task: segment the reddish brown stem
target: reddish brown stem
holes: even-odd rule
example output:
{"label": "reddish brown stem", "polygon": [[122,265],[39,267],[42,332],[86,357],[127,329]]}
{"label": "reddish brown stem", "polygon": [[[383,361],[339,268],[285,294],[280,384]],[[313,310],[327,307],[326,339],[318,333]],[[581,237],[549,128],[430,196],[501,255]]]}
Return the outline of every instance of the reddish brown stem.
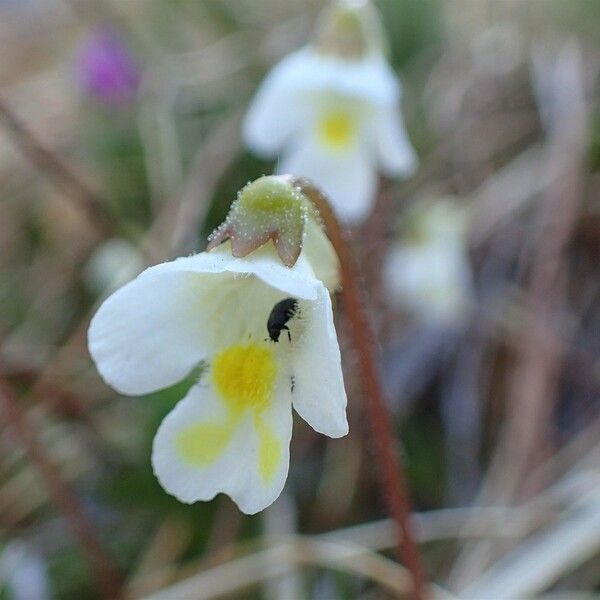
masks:
{"label": "reddish brown stem", "polygon": [[86,515],[84,509],[76,495],[63,479],[55,465],[49,460],[38,439],[34,429],[19,406],[8,385],[0,379],[0,406],[3,410],[6,421],[12,428],[31,460],[37,468],[56,505],[67,521],[82,550],[88,558],[91,570],[96,578],[103,595],[107,599],[113,600],[119,596],[120,584],[120,577],[116,568],[97,537],[93,527]]}
{"label": "reddish brown stem", "polygon": [[305,180],[294,180],[294,184],[298,185],[319,211],[329,238],[339,257],[342,278],[344,307],[350,322],[354,345],[360,357],[359,361],[362,381],[366,398],[366,406],[372,430],[382,486],[390,513],[397,527],[398,544],[396,551],[399,561],[404,563],[411,573],[414,586],[414,598],[418,600],[425,598],[425,576],[419,551],[409,524],[411,508],[403,466],[395,445],[392,423],[384,400],[384,396],[374,358],[373,343],[373,336],[368,318],[362,301],[357,268],[344,232],[326,199],[320,191]]}

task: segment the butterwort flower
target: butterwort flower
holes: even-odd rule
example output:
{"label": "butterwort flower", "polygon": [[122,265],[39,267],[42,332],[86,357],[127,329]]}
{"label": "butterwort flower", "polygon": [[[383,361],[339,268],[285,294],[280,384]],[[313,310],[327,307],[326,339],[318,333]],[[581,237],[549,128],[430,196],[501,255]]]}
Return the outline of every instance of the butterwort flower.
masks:
{"label": "butterwort flower", "polygon": [[6,544],[0,553],[0,574],[3,589],[9,598],[16,600],[34,599],[39,600],[48,600],[52,597],[46,563],[43,557],[38,553],[33,545],[20,538],[14,538]]}
{"label": "butterwort flower", "polygon": [[228,494],[245,513],[261,511],[278,497],[288,474],[293,409],[317,431],[334,438],[347,434],[346,400],[329,291],[318,274],[331,272],[331,267],[308,259],[324,242],[310,238],[323,233],[317,228],[307,230],[303,249],[292,267],[284,266],[273,244],[264,244],[243,257],[232,256],[232,241],[226,241],[212,250],[151,267],[107,299],[92,320],[89,330],[89,350],[104,380],[123,394],[146,394],[178,383],[201,364],[201,375],[189,392],[162,421],[154,440],[152,458],[153,469],[164,489],[185,503],[212,499],[219,491]]}
{"label": "butterwort flower", "polygon": [[279,157],[278,172],[307,177],[322,188],[328,196],[339,216],[350,222],[360,222],[370,213],[376,193],[378,170],[392,177],[409,175],[416,166],[416,156],[406,133],[400,109],[401,85],[385,58],[381,28],[375,9],[368,3],[345,0],[335,3],[323,16],[313,42],[286,57],[272,69],[261,85],[247,113],[243,131],[246,145],[257,154],[267,158]]}
{"label": "butterwort flower", "polygon": [[140,251],[131,243],[123,239],[114,238],[105,241],[96,248],[88,260],[83,271],[83,279],[86,286],[92,293],[105,295],[119,288],[141,272],[145,266],[144,258]]}
{"label": "butterwort flower", "polygon": [[82,87],[90,96],[102,103],[109,105],[124,105],[132,102],[135,98],[140,81],[140,71],[130,48],[117,30],[107,25],[103,25],[92,30],[80,49],[77,58],[77,74]]}
{"label": "butterwort flower", "polygon": [[463,320],[473,302],[474,292],[471,268],[469,263],[467,243],[468,217],[466,210],[451,198],[446,198],[417,205],[407,219],[403,237],[391,247],[383,266],[384,280],[389,297],[393,303],[412,313],[414,317],[422,321],[448,325],[458,324]]}

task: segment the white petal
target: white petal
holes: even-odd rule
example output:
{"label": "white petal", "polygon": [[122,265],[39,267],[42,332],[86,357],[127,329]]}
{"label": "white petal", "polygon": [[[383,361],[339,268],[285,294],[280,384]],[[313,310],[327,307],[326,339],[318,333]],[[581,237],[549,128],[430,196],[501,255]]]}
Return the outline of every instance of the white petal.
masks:
{"label": "white petal", "polygon": [[362,100],[379,105],[391,105],[398,101],[400,94],[400,85],[394,73],[380,53],[372,53],[359,60],[351,60],[343,59],[330,55],[320,53],[308,46],[290,56],[290,72],[293,68],[293,76],[289,81],[296,94],[306,92],[331,92],[350,97],[356,100]]}
{"label": "white petal", "polygon": [[423,246],[412,246],[404,244],[397,244],[392,247],[383,267],[384,281],[392,302],[409,310],[420,319],[427,321],[442,321],[448,323],[460,321],[466,314],[473,299],[472,278],[467,258],[463,248],[453,242],[447,243],[443,241]]}
{"label": "white petal", "polygon": [[308,46],[289,55],[274,67],[262,83],[250,107],[244,123],[243,134],[246,144],[255,152],[266,157],[274,157],[298,133],[311,127],[314,97],[322,93],[346,96],[356,101],[365,101],[371,104],[388,107],[397,105],[400,97],[400,86],[395,75],[381,54],[373,53],[360,60],[346,60],[319,53]]}
{"label": "white petal", "polygon": [[293,405],[298,414],[317,431],[331,437],[337,438],[346,435],[348,431],[346,412],[347,399],[343,379],[339,346],[333,320],[332,306],[328,291],[323,286],[319,291],[318,301],[310,304],[311,315],[302,315],[306,322],[306,329],[294,357],[293,369],[295,382],[293,394]]}
{"label": "white petal", "polygon": [[104,242],[96,248],[85,265],[83,276],[84,282],[91,292],[105,296],[113,292],[143,271],[146,265],[143,257],[139,250],[128,241],[118,238],[114,238]]}
{"label": "white petal", "polygon": [[199,273],[232,273],[244,275],[254,275],[268,285],[294,297],[313,300],[316,296],[316,287],[318,283],[308,262],[301,257],[291,269],[283,265],[271,243],[267,244],[243,258],[232,257],[229,243],[225,243],[210,252],[205,252],[189,257],[180,258],[170,263],[165,263],[155,268],[169,271],[172,270],[187,271]]}
{"label": "white petal", "polygon": [[317,278],[321,280],[331,293],[335,291],[339,288],[341,279],[339,260],[336,252],[320,224],[316,223],[313,219],[309,219],[306,226],[306,231],[303,243],[302,255],[310,264]]}
{"label": "white petal", "polygon": [[275,66],[262,82],[251,104],[246,116],[243,127],[243,138],[248,147],[258,154],[267,158],[275,156],[289,139],[301,122],[305,107],[298,94],[298,86],[302,84],[302,55],[293,52]]}
{"label": "white petal", "polygon": [[375,199],[377,179],[375,168],[369,155],[358,143],[346,152],[327,152],[314,139],[306,138],[283,158],[278,170],[281,173],[288,173],[309,178],[326,193],[332,205],[339,217],[351,223],[356,223],[365,219],[371,211]]}
{"label": "white petal", "polygon": [[[229,320],[232,332],[237,330],[233,325],[241,325],[255,317],[258,306],[239,307],[228,315],[221,312],[228,295],[235,299],[238,305],[245,292],[258,303],[270,294],[260,294],[259,285],[243,285],[253,283],[247,276],[253,275],[270,287],[292,297],[310,300],[316,298],[318,282],[307,259],[301,257],[293,268],[287,268],[278,259],[272,245],[265,246],[244,259],[231,257],[228,245],[224,244],[222,248],[152,267],[108,298],[101,306],[91,322],[88,334],[89,349],[100,373],[107,383],[124,394],[144,394],[179,382],[204,358],[209,355],[219,341],[220,332]],[[236,276],[242,277],[238,283],[233,282]]]}
{"label": "white petal", "polygon": [[183,379],[200,360],[204,358],[210,345],[201,319],[190,318],[189,307],[193,307],[196,300],[194,296],[195,286],[189,284],[190,277],[178,271],[150,268],[105,300],[92,320],[88,333],[88,343],[90,352],[100,373],[108,384],[125,394],[144,394],[173,384]]}
{"label": "white petal", "polygon": [[408,176],[414,172],[418,163],[416,154],[406,132],[399,106],[381,107],[376,114],[374,123],[376,152],[383,172],[390,176]]}
{"label": "white petal", "polygon": [[36,549],[27,542],[19,538],[14,538],[6,543],[0,556],[0,575],[3,589],[9,598],[13,600],[48,600],[53,596],[50,592],[50,588],[46,562]]}
{"label": "white petal", "polygon": [[[256,428],[253,413],[249,412],[233,429],[230,438],[225,434],[226,442],[219,438],[219,427],[226,427],[228,412],[210,387],[194,386],[185,398],[178,403],[162,422],[154,440],[152,459],[154,471],[164,489],[182,502],[191,503],[200,500],[210,500],[221,492],[230,496],[244,513],[253,514],[265,508],[279,496],[286,480],[289,466],[289,443],[291,438],[292,420],[289,392],[276,395],[270,409],[261,414],[261,422],[275,441],[278,456],[267,481],[260,470],[261,437]],[[215,450],[214,456],[204,462],[187,460],[182,455],[178,441],[184,431],[193,431],[196,426],[199,434],[210,431],[206,426],[212,429],[216,444],[206,447]]]}

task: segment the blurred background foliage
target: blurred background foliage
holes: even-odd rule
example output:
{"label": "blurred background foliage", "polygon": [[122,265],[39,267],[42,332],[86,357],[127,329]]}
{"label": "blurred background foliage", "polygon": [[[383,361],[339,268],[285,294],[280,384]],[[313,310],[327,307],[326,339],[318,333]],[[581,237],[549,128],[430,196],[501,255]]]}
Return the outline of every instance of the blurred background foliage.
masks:
{"label": "blurred background foliage", "polygon": [[[403,111],[421,163],[416,175],[404,182],[383,181],[375,212],[366,224],[352,232],[381,352],[381,368],[407,469],[415,511],[423,515],[420,538],[429,578],[461,596],[479,598],[528,597],[571,590],[591,595],[600,585],[599,449],[600,269],[600,3],[593,0],[382,0],[377,1],[389,39],[389,56],[404,85]],[[90,316],[108,290],[136,274],[138,267],[204,248],[206,235],[222,221],[239,188],[274,167],[245,151],[240,140],[241,118],[261,79],[278,59],[308,40],[323,1],[240,0],[0,0],[0,375],[39,438],[43,451],[78,498],[125,582],[125,597],[137,598],[197,573],[205,573],[287,536],[321,534],[346,528],[386,517],[375,479],[371,445],[342,312],[337,315],[349,400],[351,435],[329,442],[295,419],[290,475],[282,500],[262,515],[243,517],[226,497],[186,507],[164,493],[151,473],[150,450],[156,427],[193,381],[143,398],[121,398],[101,382],[87,354],[85,333]],[[2,418],[0,444],[1,598],[97,598],[101,594],[85,555],[69,533],[65,515],[8,418]],[[448,197],[469,213],[469,230],[462,235],[472,280],[466,312],[446,320],[417,315],[391,294],[382,265],[396,241],[422,239],[413,224],[415,206]],[[317,563],[252,586],[224,578],[223,592],[241,598],[333,598],[386,598],[391,588],[374,572],[337,568]],[[554,93],[574,81],[552,62],[568,44],[577,48],[576,77],[585,90],[585,136],[573,153],[584,158],[565,172],[551,157],[553,133],[541,114]],[[118,44],[125,82],[122,97],[108,97],[86,79],[84,56],[107,29],[113,36],[109,52]],[[572,524],[575,540],[551,537],[596,486],[586,537]],[[346,539],[385,552],[392,544],[385,523],[365,541],[352,529]],[[464,533],[479,510],[501,506],[515,510],[486,518],[483,534]],[[57,166],[32,151],[30,137],[84,184],[83,190],[67,183]],[[97,249],[114,237],[128,242],[121,253],[94,259]],[[530,435],[535,446],[514,459],[510,435]],[[496,596],[494,585],[523,576],[524,586]],[[15,564],[31,569],[20,589],[14,581]],[[555,273],[536,287],[535,276],[559,260]],[[517,565],[537,565],[532,584]],[[198,598],[211,597],[211,585],[198,583]],[[106,222],[84,206],[97,203]],[[514,481],[504,486],[498,464]],[[573,177],[571,188],[560,187],[561,177]],[[547,240],[564,239],[558,251]],[[551,316],[540,330],[535,319]],[[121,281],[111,280],[119,266]]]}

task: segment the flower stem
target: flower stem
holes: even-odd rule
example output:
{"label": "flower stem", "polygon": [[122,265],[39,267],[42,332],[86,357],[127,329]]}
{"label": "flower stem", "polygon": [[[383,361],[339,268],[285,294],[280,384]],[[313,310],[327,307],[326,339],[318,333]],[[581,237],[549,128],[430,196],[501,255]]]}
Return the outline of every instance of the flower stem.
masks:
{"label": "flower stem", "polygon": [[398,544],[396,550],[398,560],[406,565],[411,574],[413,582],[413,597],[417,600],[425,599],[425,576],[419,551],[410,527],[410,501],[402,462],[395,446],[393,430],[374,358],[373,343],[373,336],[361,296],[358,270],[344,232],[324,195],[308,181],[301,179],[292,179],[293,183],[309,198],[319,211],[329,238],[339,258],[343,287],[342,291],[345,309],[350,322],[353,342],[360,358],[361,377],[366,397],[366,407],[371,425],[378,462],[381,485],[389,510],[397,529]]}

